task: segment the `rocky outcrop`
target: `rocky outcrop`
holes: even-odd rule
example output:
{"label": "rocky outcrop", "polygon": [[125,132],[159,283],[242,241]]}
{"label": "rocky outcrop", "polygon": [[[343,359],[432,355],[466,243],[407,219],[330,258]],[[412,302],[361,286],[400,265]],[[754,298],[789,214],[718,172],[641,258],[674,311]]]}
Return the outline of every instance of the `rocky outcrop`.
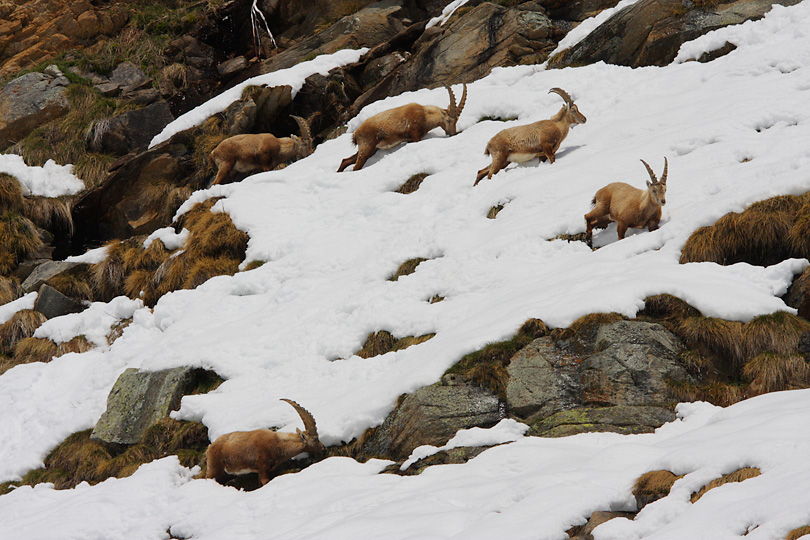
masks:
{"label": "rocky outcrop", "polygon": [[11,3],[0,3],[0,78],[5,77],[51,59],[71,48],[103,35],[110,35],[122,27],[128,20],[128,14],[117,6],[103,7],[96,7],[88,0],[65,2],[53,0],[15,0]]}
{"label": "rocky outcrop", "polygon": [[91,434],[91,439],[114,445],[129,445],[139,443],[147,429],[179,407],[182,396],[189,391],[195,381],[196,372],[194,368],[183,367],[153,372],[142,372],[133,368],[128,369],[119,377],[108,396],[107,409],[102,415]]}
{"label": "rocky outcrop", "polygon": [[59,275],[70,274],[80,272],[87,268],[88,264],[63,261],[47,261],[35,267],[22,283],[22,288],[26,293],[36,291],[47,281]]}
{"label": "rocky outcrop", "polygon": [[633,67],[646,66],[662,66],[671,63],[682,44],[718,28],[760,18],[776,4],[787,5],[797,4],[799,0],[739,0],[730,2],[704,3],[683,2],[679,0],[641,0],[615,14],[584,39],[551,62],[553,68],[589,64],[601,61],[608,63]]}
{"label": "rocky outcrop", "polygon": [[795,278],[787,292],[782,298],[787,305],[798,310],[798,315],[806,319],[810,319],[810,267],[804,270],[802,274]]}
{"label": "rocky outcrop", "polygon": [[426,387],[406,396],[396,408],[374,432],[363,446],[363,454],[387,456],[396,460],[402,460],[408,457],[415,448],[422,445],[442,446],[460,430],[475,427],[491,427],[505,417],[505,410],[498,397],[481,388],[445,378],[443,383]]}
{"label": "rocky outcrop", "polygon": [[533,424],[535,434],[561,435],[585,431],[613,431],[627,433],[649,431],[674,418],[669,409],[664,406],[672,400],[668,388],[669,381],[686,381],[690,378],[678,361],[678,354],[684,349],[678,338],[658,324],[635,321],[620,321],[600,326],[593,337],[573,347],[548,337],[538,338],[513,357],[508,368],[510,378],[507,388],[507,402],[511,412]]}
{"label": "rocky outcrop", "polygon": [[56,66],[51,66],[42,73],[29,73],[11,81],[0,90],[0,148],[5,148],[10,144],[22,139],[35,128],[67,113],[69,104],[65,94],[69,81]]}
{"label": "rocky outcrop", "polygon": [[33,309],[42,314],[49,319],[63,315],[80,312],[84,310],[86,306],[66,296],[47,284],[43,284],[39,289],[37,298]]}
{"label": "rocky outcrop", "polygon": [[146,147],[154,136],[161,132],[164,127],[174,119],[167,102],[162,100],[142,108],[126,112],[110,119],[103,124],[95,126],[96,136],[93,145],[97,150],[116,155],[123,155],[137,149]]}

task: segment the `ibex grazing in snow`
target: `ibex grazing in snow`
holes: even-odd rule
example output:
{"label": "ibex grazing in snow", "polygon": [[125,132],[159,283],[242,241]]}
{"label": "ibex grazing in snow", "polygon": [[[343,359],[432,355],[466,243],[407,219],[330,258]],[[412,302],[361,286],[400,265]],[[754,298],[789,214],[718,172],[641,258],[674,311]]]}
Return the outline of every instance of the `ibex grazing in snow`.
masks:
{"label": "ibex grazing in snow", "polygon": [[491,165],[480,170],[477,174],[475,185],[485,176],[489,179],[506,166],[509,162],[522,163],[539,156],[541,162],[547,159],[553,164],[555,160],[555,154],[572,125],[586,123],[586,117],[581,113],[571,97],[564,90],[554,87],[548,93],[557,93],[565,100],[565,104],[552,118],[529,124],[505,129],[497,133],[488,143],[484,154],[493,156]]}
{"label": "ibex grazing in snow", "polygon": [[652,169],[645,161],[641,160],[648,172],[652,181],[646,181],[647,189],[642,190],[622,182],[612,183],[598,190],[592,200],[593,210],[584,216],[586,221],[586,242],[592,247],[592,230],[596,227],[604,227],[612,221],[617,221],[618,239],[624,239],[627,227],[640,228],[646,227],[650,231],[657,229],[661,218],[662,207],[666,202],[665,198],[668,164],[665,156],[665,163],[661,179],[658,181]]}
{"label": "ibex grazing in snow", "polygon": [[271,472],[281,464],[304,452],[317,456],[325,453],[325,447],[319,440],[315,421],[311,414],[297,403],[288,399],[283,399],[296,409],[305,425],[305,431],[296,428],[296,433],[278,432],[266,429],[243,432],[232,432],[218,437],[209,447],[206,453],[207,465],[206,478],[214,478],[217,482],[225,484],[231,476],[257,472],[262,485],[269,481]]}
{"label": "ibex grazing in snow", "polygon": [[467,88],[465,83],[461,99],[457,106],[453,90],[446,86],[451,102],[446,110],[437,106],[412,103],[381,112],[367,119],[355,130],[352,140],[358,148],[358,152],[342,161],[338,170],[339,173],[354,163],[353,171],[361,169],[369,158],[373,156],[378,149],[388,150],[403,142],[419,142],[429,131],[440,126],[448,136],[456,135],[457,131],[456,125],[466,101]]}
{"label": "ibex grazing in snow", "polygon": [[268,171],[273,169],[282,163],[289,162],[295,159],[305,157],[313,153],[313,142],[309,126],[303,118],[296,116],[291,116],[299,125],[301,137],[294,136],[278,138],[269,133],[236,135],[223,140],[210,154],[209,159],[217,166],[218,170],[213,185],[219,184],[234,169],[239,172],[251,172],[261,170]]}

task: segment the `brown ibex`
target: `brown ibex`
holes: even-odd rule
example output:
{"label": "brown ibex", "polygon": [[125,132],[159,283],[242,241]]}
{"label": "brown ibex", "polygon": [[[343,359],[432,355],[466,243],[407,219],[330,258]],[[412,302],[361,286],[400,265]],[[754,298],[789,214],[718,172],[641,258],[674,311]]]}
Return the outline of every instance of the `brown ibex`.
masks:
{"label": "brown ibex", "polygon": [[279,138],[269,133],[236,135],[223,140],[210,154],[209,158],[219,170],[212,185],[218,184],[228,176],[232,169],[239,172],[268,171],[276,168],[279,164],[288,162],[308,156],[314,152],[312,137],[308,123],[302,118],[297,116],[291,116],[299,125],[301,137],[293,135],[286,137]]}
{"label": "brown ibex", "polygon": [[448,136],[456,135],[457,131],[457,122],[465,104],[467,95],[467,87],[464,83],[461,100],[457,106],[453,90],[446,86],[451,102],[446,110],[437,106],[412,103],[381,112],[365,120],[353,133],[352,141],[358,148],[358,152],[342,161],[338,170],[339,173],[354,163],[353,171],[361,169],[369,158],[375,154],[378,149],[388,150],[403,142],[419,142],[429,131],[440,126]]}
{"label": "brown ibex", "polygon": [[581,113],[571,97],[564,90],[554,87],[548,93],[556,93],[564,99],[565,104],[552,118],[525,125],[505,129],[496,134],[486,145],[485,155],[492,155],[492,164],[478,171],[474,186],[485,176],[490,179],[510,162],[522,163],[538,157],[542,163],[547,159],[554,164],[556,152],[568,133],[572,125],[586,123],[586,117]]}
{"label": "brown ibex", "polygon": [[281,464],[304,452],[314,456],[322,455],[325,451],[325,447],[319,440],[315,421],[311,414],[297,403],[288,399],[282,399],[295,408],[304,423],[305,431],[296,428],[296,433],[278,432],[267,429],[262,429],[244,432],[234,432],[221,435],[208,448],[206,454],[207,465],[206,478],[212,478],[223,484],[227,482],[231,476],[257,472],[263,486],[270,480],[270,474]]}
{"label": "brown ibex", "polygon": [[646,181],[647,190],[638,189],[624,182],[611,183],[597,191],[592,201],[594,206],[593,210],[584,216],[586,221],[586,242],[592,247],[592,232],[594,227],[604,227],[612,221],[617,221],[618,239],[624,239],[627,227],[640,228],[646,228],[650,231],[656,230],[661,219],[662,207],[666,202],[665,198],[668,164],[665,156],[665,163],[661,179],[658,181],[655,174],[651,168],[645,161],[641,160],[648,172],[652,182]]}

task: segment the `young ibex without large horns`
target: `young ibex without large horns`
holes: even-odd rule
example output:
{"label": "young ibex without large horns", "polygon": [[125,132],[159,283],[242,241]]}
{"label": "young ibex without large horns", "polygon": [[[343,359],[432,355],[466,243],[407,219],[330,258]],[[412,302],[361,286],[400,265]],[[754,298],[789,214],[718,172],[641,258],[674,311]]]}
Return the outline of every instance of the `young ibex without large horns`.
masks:
{"label": "young ibex without large horns", "polygon": [[485,176],[490,179],[510,162],[522,163],[539,156],[541,162],[547,159],[554,164],[556,152],[568,133],[572,125],[586,123],[586,117],[581,113],[571,97],[564,90],[554,87],[548,93],[555,93],[561,96],[566,104],[553,116],[549,119],[505,129],[496,134],[487,144],[485,155],[492,155],[492,164],[478,171],[474,186]]}
{"label": "young ibex without large horns", "polygon": [[342,161],[338,170],[339,173],[354,163],[353,171],[361,169],[369,158],[375,154],[378,149],[388,150],[403,142],[419,142],[429,131],[440,126],[448,136],[456,135],[457,131],[457,122],[465,104],[467,96],[467,88],[465,83],[461,99],[457,106],[453,90],[446,86],[450,99],[449,107],[444,109],[432,105],[408,104],[379,113],[367,119],[355,130],[352,140],[358,148],[358,152]]}
{"label": "young ibex without large horns", "polygon": [[304,452],[314,456],[322,455],[325,451],[325,447],[319,440],[315,421],[311,413],[292,400],[282,399],[295,408],[304,423],[305,431],[296,428],[296,433],[278,432],[267,429],[263,429],[244,432],[232,432],[218,437],[208,448],[206,454],[207,465],[206,478],[212,478],[224,485],[234,475],[258,473],[261,484],[265,485],[270,479],[270,474],[281,464]]}
{"label": "young ibex without large horns", "polygon": [[594,206],[593,210],[584,216],[586,221],[586,242],[592,247],[592,232],[595,227],[604,227],[612,221],[617,221],[618,238],[623,239],[628,228],[646,228],[650,231],[657,229],[662,215],[662,207],[666,202],[666,184],[668,169],[668,164],[665,156],[665,163],[661,179],[657,180],[655,173],[645,161],[641,160],[647,170],[652,181],[646,181],[647,189],[643,190],[622,182],[611,183],[597,191],[592,201]]}
{"label": "young ibex without large horns", "polygon": [[299,125],[301,137],[293,135],[286,137],[279,138],[269,133],[236,135],[223,140],[210,154],[209,159],[217,166],[218,170],[213,185],[219,184],[234,169],[239,172],[251,172],[260,170],[269,171],[281,164],[308,156],[314,152],[312,137],[308,123],[302,118],[297,116],[291,116]]}

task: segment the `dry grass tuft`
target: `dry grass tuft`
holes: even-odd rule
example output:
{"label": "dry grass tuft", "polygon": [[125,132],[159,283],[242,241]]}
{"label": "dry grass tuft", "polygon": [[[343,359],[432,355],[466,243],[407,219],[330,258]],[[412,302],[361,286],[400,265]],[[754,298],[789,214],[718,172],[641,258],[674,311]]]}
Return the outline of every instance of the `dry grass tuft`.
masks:
{"label": "dry grass tuft", "polygon": [[94,347],[92,343],[88,341],[84,335],[78,335],[69,341],[61,343],[57,346],[57,350],[56,357],[71,353],[82,353],[87,351]]}
{"label": "dry grass tuft", "polygon": [[743,376],[752,381],[750,393],[754,395],[777,391],[810,387],[810,366],[800,354],[782,354],[770,352],[766,352],[756,356],[747,362],[743,368]]}
{"label": "dry grass tuft", "polygon": [[716,356],[720,363],[720,367],[731,373],[735,373],[744,362],[743,332],[743,324],[737,321],[731,321],[701,316],[683,318],[677,329],[676,333],[684,340],[688,347],[697,349],[704,348],[710,353]]}
{"label": "dry grass tuft", "polygon": [[118,296],[123,294],[126,275],[124,264],[124,258],[126,250],[126,246],[120,241],[115,240],[106,244],[107,248],[107,255],[104,260],[93,265],[91,272],[94,292],[94,297],[102,301],[109,301]]}
{"label": "dry grass tuft", "polygon": [[36,228],[32,222],[19,214],[12,212],[6,212],[0,218],[0,256],[0,274],[8,274],[21,261],[34,255],[44,244],[38,234]]}
{"label": "dry grass tuft", "polygon": [[16,279],[3,276],[0,276],[0,305],[2,305],[17,299],[23,296],[24,292],[20,284]]}
{"label": "dry grass tuft", "polygon": [[657,319],[682,319],[688,317],[700,316],[700,311],[679,298],[669,294],[660,294],[645,298],[645,308],[638,314],[641,316],[646,316]]}
{"label": "dry grass tuft", "polygon": [[674,383],[670,382],[669,387],[670,393],[676,401],[686,402],[705,401],[717,406],[726,407],[739,402],[749,397],[747,391],[747,386],[736,383],[712,382],[698,385],[698,384],[684,382]]}
{"label": "dry grass tuft", "polygon": [[388,278],[389,281],[397,281],[400,277],[411,274],[415,272],[417,266],[428,259],[422,258],[414,258],[406,261],[401,264],[398,268],[395,273]]}
{"label": "dry grass tuft", "polygon": [[154,273],[147,270],[135,270],[126,277],[124,285],[124,292],[129,298],[136,299],[141,298],[148,305],[153,305],[146,302],[146,297],[154,298]]}
{"label": "dry grass tuft", "polygon": [[48,280],[46,283],[61,293],[68,297],[88,301],[93,301],[93,290],[91,285],[88,281],[88,277],[72,274],[60,274]]}
{"label": "dry grass tuft", "polygon": [[556,328],[550,332],[550,337],[557,341],[569,340],[576,338],[581,340],[588,341],[594,337],[600,326],[610,323],[628,319],[619,313],[599,313],[589,314],[582,317],[573,322],[568,328]]}
{"label": "dry grass tuft", "polygon": [[206,175],[213,174],[215,167],[209,158],[211,152],[224,140],[230,135],[227,132],[227,126],[220,115],[215,115],[210,117],[200,126],[195,131],[193,154],[193,159],[196,169]]}
{"label": "dry grass tuft", "polygon": [[25,197],[23,214],[39,227],[52,231],[63,231],[67,236],[72,236],[74,229],[70,205],[62,199],[47,197]]}
{"label": "dry grass tuft", "polygon": [[789,354],[797,352],[799,342],[802,333],[810,331],[810,322],[787,312],[778,311],[771,314],[759,316],[744,325],[742,338],[746,357],[750,358],[765,352],[773,352],[783,354]]}
{"label": "dry grass tuft", "polygon": [[24,199],[22,186],[15,176],[4,173],[0,173],[0,212],[14,212],[21,213],[23,209]]}
{"label": "dry grass tuft", "polygon": [[43,324],[47,319],[45,316],[38,312],[30,309],[24,309],[17,312],[8,320],[0,326],[0,350],[4,353],[9,355],[13,354],[16,343],[21,340],[28,337],[32,337],[37,328]]}
{"label": "dry grass tuft", "polygon": [[500,204],[490,208],[488,212],[486,217],[489,219],[495,219],[500,211],[504,209],[504,205]]}
{"label": "dry grass tuft", "polygon": [[215,197],[196,204],[182,215],[178,218],[176,230],[183,228],[189,229],[191,231],[195,228],[197,223],[211,213],[211,208],[223,197]]}
{"label": "dry grass tuft", "polygon": [[722,255],[712,227],[701,227],[692,233],[685,243],[681,253],[680,262],[682,264],[693,262],[718,262],[722,260]]}
{"label": "dry grass tuft", "polygon": [[793,253],[800,257],[806,258],[810,257],[810,203],[805,203],[797,212],[791,229],[788,235],[788,243]]}
{"label": "dry grass tuft", "polygon": [[225,256],[221,257],[203,257],[196,259],[190,269],[182,287],[186,289],[193,289],[201,285],[210,279],[217,276],[226,275],[231,276],[238,272],[239,260]]}
{"label": "dry grass tuft", "polygon": [[632,490],[633,495],[637,503],[637,509],[640,510],[648,504],[662,498],[666,497],[669,493],[675,481],[683,477],[683,475],[678,476],[669,471],[663,470],[658,470],[645,473],[637,479]]}
{"label": "dry grass tuft", "polygon": [[729,483],[741,482],[751,478],[757,477],[761,474],[759,468],[749,467],[744,467],[714,480],[699,490],[699,491],[692,494],[690,499],[692,503],[696,502],[710,490]]}
{"label": "dry grass tuft", "polygon": [[408,336],[398,339],[394,344],[391,350],[393,351],[397,351],[405,349],[411,346],[420,344],[425,342],[435,337],[436,333],[430,333],[420,336]]}
{"label": "dry grass tuft", "polygon": [[411,176],[397,191],[397,193],[405,194],[409,194],[414,192],[418,189],[425,178],[430,175],[426,173],[421,173]]}
{"label": "dry grass tuft", "polygon": [[523,324],[518,331],[518,334],[527,336],[533,339],[543,337],[548,334],[549,330],[546,324],[541,320],[536,318],[532,318],[523,323]]}
{"label": "dry grass tuft", "polygon": [[787,534],[785,540],[797,540],[805,536],[810,535],[810,526],[804,526],[794,529]]}
{"label": "dry grass tuft", "polygon": [[29,337],[20,340],[15,344],[13,359],[15,365],[38,362],[46,363],[56,356],[57,350],[57,344],[48,339]]}
{"label": "dry grass tuft", "polygon": [[363,347],[355,353],[356,355],[366,359],[386,353],[392,350],[397,339],[389,332],[384,330],[370,333],[369,335],[364,343]]}
{"label": "dry grass tuft", "polygon": [[192,266],[193,261],[185,251],[178,255],[170,257],[159,267],[155,273],[154,278],[158,295],[162,296],[166,293],[182,289]]}
{"label": "dry grass tuft", "polygon": [[154,239],[146,249],[142,251],[136,265],[138,269],[152,272],[156,271],[165,260],[169,257],[170,253],[166,248],[162,240],[158,239]]}

